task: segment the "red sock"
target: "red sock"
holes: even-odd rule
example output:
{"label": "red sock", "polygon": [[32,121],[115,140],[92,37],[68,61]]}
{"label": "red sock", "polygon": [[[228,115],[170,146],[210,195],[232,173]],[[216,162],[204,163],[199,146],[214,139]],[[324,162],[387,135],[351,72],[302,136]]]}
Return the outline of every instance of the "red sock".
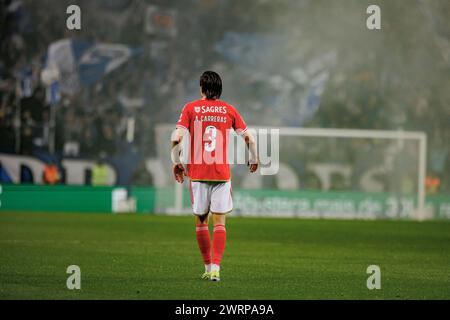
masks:
{"label": "red sock", "polygon": [[214,226],[213,237],[213,264],[215,264],[220,265],[220,264],[224,250],[226,241],[226,230],[225,226],[221,224],[218,224]]}
{"label": "red sock", "polygon": [[207,224],[198,224],[196,227],[196,236],[199,248],[203,258],[205,266],[206,265],[211,263],[211,255],[210,236],[208,226]]}

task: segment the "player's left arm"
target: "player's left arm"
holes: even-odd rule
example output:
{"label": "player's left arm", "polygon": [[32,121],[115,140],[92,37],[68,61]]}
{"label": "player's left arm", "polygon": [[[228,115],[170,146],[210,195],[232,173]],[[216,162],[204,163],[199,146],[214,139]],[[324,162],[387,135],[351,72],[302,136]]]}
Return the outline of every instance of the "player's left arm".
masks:
{"label": "player's left arm", "polygon": [[248,164],[250,172],[252,173],[256,171],[258,167],[259,161],[256,141],[252,134],[247,130],[247,126],[245,122],[237,110],[235,112],[233,127],[236,132],[244,139],[248,149],[250,153],[250,156]]}
{"label": "player's left arm", "polygon": [[252,173],[256,171],[258,167],[259,161],[257,150],[257,146],[256,141],[252,134],[247,130],[242,135],[245,142],[250,153],[250,156],[248,164],[250,172]]}

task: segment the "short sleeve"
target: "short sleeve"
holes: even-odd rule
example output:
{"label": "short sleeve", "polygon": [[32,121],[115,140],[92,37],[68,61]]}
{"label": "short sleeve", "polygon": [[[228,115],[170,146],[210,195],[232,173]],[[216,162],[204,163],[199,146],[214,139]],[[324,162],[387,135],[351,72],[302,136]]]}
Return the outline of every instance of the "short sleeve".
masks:
{"label": "short sleeve", "polygon": [[242,134],[247,131],[247,126],[245,122],[237,110],[235,110],[235,115],[233,124],[233,128],[236,132],[238,134]]}
{"label": "short sleeve", "polygon": [[189,130],[190,118],[190,117],[187,106],[185,105],[182,111],[178,121],[176,125],[176,127],[179,127]]}

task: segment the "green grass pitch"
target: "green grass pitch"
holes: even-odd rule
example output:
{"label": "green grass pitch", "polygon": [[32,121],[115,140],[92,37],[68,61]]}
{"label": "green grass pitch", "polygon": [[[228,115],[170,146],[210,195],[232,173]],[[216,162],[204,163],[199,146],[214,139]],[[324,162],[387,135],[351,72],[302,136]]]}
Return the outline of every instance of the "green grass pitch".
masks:
{"label": "green grass pitch", "polygon": [[[230,217],[227,221],[227,244],[222,264],[221,283],[199,280],[203,267],[195,238],[195,229],[192,217],[175,217],[151,215],[118,215],[21,213],[1,212],[0,217],[0,299],[450,299],[450,222],[442,222],[315,220]],[[381,267],[381,290],[368,290],[366,268],[373,264]],[[81,269],[81,290],[68,290],[66,268],[70,265],[78,265]]]}

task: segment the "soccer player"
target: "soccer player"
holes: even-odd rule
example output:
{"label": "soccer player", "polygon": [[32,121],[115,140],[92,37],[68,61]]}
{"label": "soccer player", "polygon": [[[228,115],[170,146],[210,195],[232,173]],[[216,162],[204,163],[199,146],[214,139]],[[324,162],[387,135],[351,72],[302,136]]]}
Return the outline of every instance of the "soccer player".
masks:
{"label": "soccer player", "polygon": [[[250,152],[248,165],[251,173],[255,172],[258,167],[258,161],[255,138],[247,131],[247,126],[238,111],[231,105],[219,99],[222,92],[222,82],[220,76],[212,71],[205,71],[200,78],[200,89],[201,99],[190,102],[185,105],[176,126],[175,132],[172,136],[172,158],[174,162],[173,171],[176,182],[183,183],[185,175],[191,180],[189,186],[193,211],[195,218],[197,242],[206,268],[201,278],[220,282],[220,265],[226,242],[226,235],[225,218],[227,213],[231,212],[233,207],[229,165],[227,155],[227,144],[230,130],[234,129],[237,134],[243,137]],[[183,136],[190,139],[190,146],[189,159],[186,170],[180,160],[180,149]],[[210,212],[212,217],[213,225],[212,249],[208,224]]]}

